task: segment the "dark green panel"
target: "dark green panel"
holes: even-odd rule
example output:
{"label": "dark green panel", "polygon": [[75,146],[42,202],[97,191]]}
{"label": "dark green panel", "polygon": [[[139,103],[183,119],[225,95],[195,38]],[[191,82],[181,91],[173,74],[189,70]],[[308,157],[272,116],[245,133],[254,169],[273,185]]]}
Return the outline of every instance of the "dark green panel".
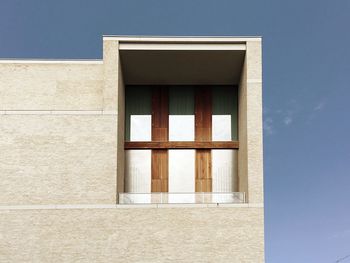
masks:
{"label": "dark green panel", "polygon": [[192,86],[169,86],[169,115],[194,115],[194,87]]}
{"label": "dark green panel", "polygon": [[213,115],[231,115],[231,124],[232,140],[238,140],[238,86],[213,86],[212,97],[213,95]]}
{"label": "dark green panel", "polygon": [[149,86],[126,86],[125,97],[125,140],[130,142],[130,115],[152,115],[152,88]]}

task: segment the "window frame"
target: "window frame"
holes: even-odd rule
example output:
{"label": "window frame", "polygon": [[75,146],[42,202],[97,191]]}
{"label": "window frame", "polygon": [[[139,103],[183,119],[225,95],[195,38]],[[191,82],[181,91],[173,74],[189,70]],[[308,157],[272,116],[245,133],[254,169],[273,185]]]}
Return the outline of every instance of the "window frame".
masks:
{"label": "window frame", "polygon": [[[239,150],[239,139],[227,141],[212,141],[212,125],[213,105],[212,89],[220,85],[200,86],[195,85],[194,103],[195,103],[195,141],[169,141],[169,88],[172,85],[162,86],[156,86],[151,86],[152,90],[152,97],[151,101],[152,107],[152,141],[124,141],[124,150],[152,150],[151,179],[151,192],[168,192],[168,150],[175,149],[192,149],[196,151],[195,156],[195,192],[212,192],[211,149],[226,149]],[[231,86],[229,87],[237,88],[237,86]],[[238,118],[236,121],[238,127]]]}

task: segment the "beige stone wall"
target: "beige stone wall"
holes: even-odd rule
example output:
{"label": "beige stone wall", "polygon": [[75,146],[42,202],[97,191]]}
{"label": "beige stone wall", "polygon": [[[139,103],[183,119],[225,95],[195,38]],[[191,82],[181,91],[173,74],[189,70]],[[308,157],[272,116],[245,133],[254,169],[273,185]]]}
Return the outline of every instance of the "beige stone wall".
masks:
{"label": "beige stone wall", "polygon": [[[78,204],[116,204],[116,191],[122,191],[124,178],[124,125],[124,86],[118,50],[120,38],[106,37],[104,41],[103,62],[11,62],[0,61],[0,262],[255,262],[264,262],[262,136],[261,73],[261,42],[255,38],[247,42],[247,53],[240,88],[240,115],[239,189],[248,193],[248,201],[257,205],[238,207],[207,207],[151,208],[144,206],[129,208],[71,208]],[[65,205],[74,205],[69,209],[43,209],[34,205]],[[198,41],[198,39],[182,39],[181,41]],[[141,37],[132,41],[145,41]],[[30,205],[24,209],[17,205]],[[207,44],[213,39],[203,39]],[[232,41],[223,37],[222,42]],[[166,42],[170,39],[158,39]],[[247,40],[235,39],[241,42]]]}
{"label": "beige stone wall", "polygon": [[118,145],[117,150],[117,192],[124,192],[124,172],[125,156],[124,145],[125,139],[124,135],[125,131],[125,86],[122,73],[122,69],[120,59],[118,62],[118,117],[117,140]]}
{"label": "beige stone wall", "polygon": [[116,203],[116,140],[114,135],[116,131],[116,116],[112,115],[93,114],[81,115],[68,114],[60,115],[45,114],[41,115],[37,111],[36,115],[28,115],[14,114],[8,115],[0,114],[0,173],[1,177],[0,190],[0,205],[17,204],[47,204]]}
{"label": "beige stone wall", "polygon": [[115,133],[113,135],[117,142],[116,153],[117,167],[115,176],[116,178],[115,191],[124,192],[124,85],[121,65],[119,53],[119,41],[104,39],[103,44],[103,61],[104,75],[103,98],[103,111],[114,113],[117,115],[117,121],[115,124],[117,128]]}
{"label": "beige stone wall", "polygon": [[118,95],[119,69],[120,71],[119,64],[119,42],[112,40],[103,40],[103,59],[104,77],[103,100],[104,100],[103,109],[106,111],[117,111],[118,107]]}
{"label": "beige stone wall", "polygon": [[0,61],[0,111],[3,110],[103,110],[103,64],[97,61],[67,62],[57,62],[53,61],[49,62],[11,61],[13,62]]}
{"label": "beige stone wall", "polygon": [[250,203],[263,203],[263,146],[262,103],[262,56],[261,41],[247,41],[246,65],[247,69],[246,74],[246,78],[247,106],[246,110],[247,118],[247,136],[246,140],[247,144],[248,172],[248,199]]}
{"label": "beige stone wall", "polygon": [[247,193],[247,199],[249,203],[263,203],[263,158],[262,115],[262,69],[261,46],[261,41],[248,41],[246,55],[241,75],[241,79],[239,87],[239,139],[240,143],[239,156],[239,190]]}
{"label": "beige stone wall", "polygon": [[239,126],[239,133],[238,135],[240,144],[238,154],[238,176],[239,192],[246,192],[246,199],[249,200],[248,187],[248,156],[247,133],[247,64],[245,59],[241,75],[241,78],[239,86],[238,105],[239,110],[238,111],[239,115],[238,119],[239,123],[238,128]]}
{"label": "beige stone wall", "polygon": [[243,262],[259,263],[264,261],[263,244],[263,208],[200,208],[136,208],[86,209],[36,210],[0,210],[0,262],[134,262],[229,262]]}
{"label": "beige stone wall", "polygon": [[1,177],[0,192],[0,205],[17,204],[110,204],[116,202],[116,185],[117,111],[109,112],[104,111],[104,65],[101,61],[0,61],[0,173]]}

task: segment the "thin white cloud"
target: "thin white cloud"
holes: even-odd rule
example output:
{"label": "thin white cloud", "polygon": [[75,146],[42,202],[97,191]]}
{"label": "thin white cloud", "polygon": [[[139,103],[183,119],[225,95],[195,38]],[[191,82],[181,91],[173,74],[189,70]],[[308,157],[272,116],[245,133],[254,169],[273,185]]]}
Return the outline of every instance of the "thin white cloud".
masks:
{"label": "thin white cloud", "polygon": [[283,119],[283,123],[287,126],[289,126],[293,121],[292,115],[288,116],[287,116]]}
{"label": "thin white cloud", "polygon": [[326,103],[325,99],[319,101],[319,102],[310,107],[303,107],[296,99],[291,99],[285,103],[285,108],[281,108],[273,109],[266,107],[264,107],[264,113],[265,117],[264,124],[264,130],[267,135],[274,134],[282,126],[289,127],[293,125],[302,119],[301,117],[304,116],[306,117],[306,121],[309,122],[321,111],[325,109]]}
{"label": "thin white cloud", "polygon": [[265,119],[263,125],[264,132],[268,135],[271,135],[275,133],[275,130],[273,124],[273,119],[269,117]]}
{"label": "thin white cloud", "polygon": [[320,100],[318,103],[314,104],[314,106],[310,108],[310,112],[308,113],[307,122],[310,124],[313,119],[315,119],[318,114],[322,111],[323,111],[326,105],[326,104],[325,100]]}
{"label": "thin white cloud", "polygon": [[293,123],[296,116],[301,109],[301,107],[297,101],[293,99],[287,103],[287,110],[279,112],[283,115],[282,119],[282,123],[286,126],[290,126]]}
{"label": "thin white cloud", "polygon": [[321,101],[312,109],[315,111],[320,111],[325,107],[325,103],[322,101]]}
{"label": "thin white cloud", "polygon": [[343,231],[337,232],[331,235],[330,238],[333,239],[342,238],[346,238],[350,236],[350,229],[344,229]]}

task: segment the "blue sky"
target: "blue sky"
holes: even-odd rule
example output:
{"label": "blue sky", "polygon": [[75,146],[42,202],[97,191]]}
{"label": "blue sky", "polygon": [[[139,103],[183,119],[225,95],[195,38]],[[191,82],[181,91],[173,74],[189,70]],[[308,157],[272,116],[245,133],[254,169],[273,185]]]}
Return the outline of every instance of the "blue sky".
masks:
{"label": "blue sky", "polygon": [[[83,0],[38,1],[0,0],[0,58],[102,58],[102,34],[137,35],[167,35],[246,36],[263,35],[264,87],[264,134],[266,257],[266,262],[333,262],[350,254],[350,118],[350,1],[344,0],[299,0],[289,1],[273,0],[219,1],[202,0],[94,1]],[[341,262],[350,262],[349,257]]]}

